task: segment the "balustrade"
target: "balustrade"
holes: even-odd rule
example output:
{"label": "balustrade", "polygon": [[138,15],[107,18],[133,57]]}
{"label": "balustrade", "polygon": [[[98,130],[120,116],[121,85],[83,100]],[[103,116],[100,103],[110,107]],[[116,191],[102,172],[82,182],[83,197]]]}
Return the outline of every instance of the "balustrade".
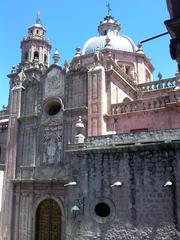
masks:
{"label": "balustrade", "polygon": [[166,103],[169,103],[170,101],[169,97],[163,97],[165,98],[148,99],[148,100],[146,99],[142,101],[142,100],[133,101],[129,103],[124,103],[112,104],[111,107],[111,114],[120,114],[134,112],[138,111],[142,111],[154,109],[162,108],[166,106]]}
{"label": "balustrade", "polygon": [[161,89],[172,88],[176,87],[176,78],[170,78],[168,79],[163,79],[158,81],[154,81],[146,83],[143,83],[138,85],[138,89],[142,91],[150,91],[157,90]]}

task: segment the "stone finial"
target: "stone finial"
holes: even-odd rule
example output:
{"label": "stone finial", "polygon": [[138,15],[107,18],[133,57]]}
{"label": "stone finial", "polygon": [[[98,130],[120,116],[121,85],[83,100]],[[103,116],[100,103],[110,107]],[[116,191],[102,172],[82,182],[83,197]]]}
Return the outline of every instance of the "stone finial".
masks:
{"label": "stone finial", "polygon": [[11,71],[11,73],[15,73],[16,71],[16,67],[17,66],[13,65]]}
{"label": "stone finial", "polygon": [[66,72],[70,71],[69,70],[69,64],[67,60],[65,60],[64,65]]}
{"label": "stone finial", "polygon": [[112,47],[110,43],[111,40],[107,34],[105,41],[106,42],[105,46],[105,49],[112,49]]}
{"label": "stone finial", "polygon": [[162,75],[160,71],[158,74],[159,75],[157,75],[159,80],[161,80],[163,76]]}
{"label": "stone finial", "polygon": [[80,59],[79,59],[77,63],[75,65],[75,70],[79,70],[80,69],[82,65]]}
{"label": "stone finial", "polygon": [[75,57],[77,57],[81,56],[81,49],[82,48],[78,47],[76,49]]}
{"label": "stone finial", "polygon": [[94,62],[95,66],[100,65],[101,60],[102,62],[102,56],[103,58],[101,51],[100,53],[100,49],[101,48],[97,47],[95,52],[94,55]]}
{"label": "stone finial", "polygon": [[82,117],[80,115],[79,118],[75,125],[76,130],[77,134],[75,137],[74,142],[76,144],[80,143],[84,143],[85,136],[83,134],[84,129],[84,125],[82,121]]}
{"label": "stone finial", "polygon": [[57,66],[60,58],[59,53],[57,49],[56,48],[53,56],[54,62],[54,64],[57,64]]}
{"label": "stone finial", "polygon": [[140,41],[137,45],[138,49],[137,48],[137,53],[141,53],[144,54],[142,46],[142,43]]}
{"label": "stone finial", "polygon": [[142,47],[142,43],[140,41],[137,46],[138,47],[137,52],[138,53],[144,54],[144,52]]}
{"label": "stone finial", "polygon": [[112,65],[112,59],[113,61],[112,56],[112,51],[108,51],[107,66],[106,64],[107,69],[112,69],[113,68]]}
{"label": "stone finial", "polygon": [[140,41],[137,46],[139,50],[140,49],[142,48],[142,43]]}

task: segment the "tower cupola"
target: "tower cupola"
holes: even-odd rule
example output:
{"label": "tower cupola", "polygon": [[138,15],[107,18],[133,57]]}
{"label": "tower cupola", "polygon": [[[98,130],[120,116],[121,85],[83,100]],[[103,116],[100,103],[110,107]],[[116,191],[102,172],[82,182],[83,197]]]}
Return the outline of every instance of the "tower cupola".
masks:
{"label": "tower cupola", "polygon": [[39,13],[37,13],[36,21],[35,24],[28,28],[28,36],[23,38],[21,42],[21,47],[22,51],[21,62],[23,64],[29,64],[32,66],[34,65],[47,68],[49,65],[49,61],[50,55],[51,45],[47,39],[46,38],[46,31],[44,27],[42,25],[40,20]]}

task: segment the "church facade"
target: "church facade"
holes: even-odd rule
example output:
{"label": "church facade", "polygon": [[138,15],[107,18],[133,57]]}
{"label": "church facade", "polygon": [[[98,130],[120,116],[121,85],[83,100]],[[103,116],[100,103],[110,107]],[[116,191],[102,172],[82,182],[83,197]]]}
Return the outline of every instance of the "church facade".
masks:
{"label": "church facade", "polygon": [[163,79],[159,74],[159,80],[154,81],[152,75],[154,68],[150,60],[145,54],[140,44],[136,45],[129,37],[120,34],[120,25],[109,13],[100,23],[98,27],[99,36],[90,38],[84,45],[83,49],[77,48],[75,55],[70,63],[65,62],[63,67],[59,65],[59,54],[57,49],[53,55],[54,63],[49,65],[51,45],[46,38],[46,31],[37,17],[35,24],[28,29],[28,36],[23,38],[21,42],[21,63],[14,67],[9,75],[10,81],[9,102],[8,107],[0,111],[0,168],[5,169],[1,223],[1,240],[64,240],[77,239],[89,240],[94,239],[109,240],[143,240],[147,239],[160,240],[174,240],[180,238],[180,105],[180,73],[169,79]]}

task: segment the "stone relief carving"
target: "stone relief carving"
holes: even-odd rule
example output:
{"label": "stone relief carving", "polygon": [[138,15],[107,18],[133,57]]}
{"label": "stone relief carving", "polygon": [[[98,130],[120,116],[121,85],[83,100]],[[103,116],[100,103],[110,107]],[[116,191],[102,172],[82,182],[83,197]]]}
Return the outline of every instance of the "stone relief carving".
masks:
{"label": "stone relief carving", "polygon": [[48,73],[46,80],[45,81],[45,98],[51,96],[59,95],[63,96],[64,92],[64,81],[63,74],[59,71],[61,70],[53,69]]}
{"label": "stone relief carving", "polygon": [[57,76],[52,76],[52,77],[48,79],[48,88],[49,90],[54,89],[56,89],[60,87],[60,81],[59,81]]}
{"label": "stone relief carving", "polygon": [[46,164],[52,164],[56,163],[61,162],[62,146],[62,126],[58,126],[56,125],[54,126],[50,126],[45,128],[44,138],[43,141],[44,148],[43,159],[43,163]]}

